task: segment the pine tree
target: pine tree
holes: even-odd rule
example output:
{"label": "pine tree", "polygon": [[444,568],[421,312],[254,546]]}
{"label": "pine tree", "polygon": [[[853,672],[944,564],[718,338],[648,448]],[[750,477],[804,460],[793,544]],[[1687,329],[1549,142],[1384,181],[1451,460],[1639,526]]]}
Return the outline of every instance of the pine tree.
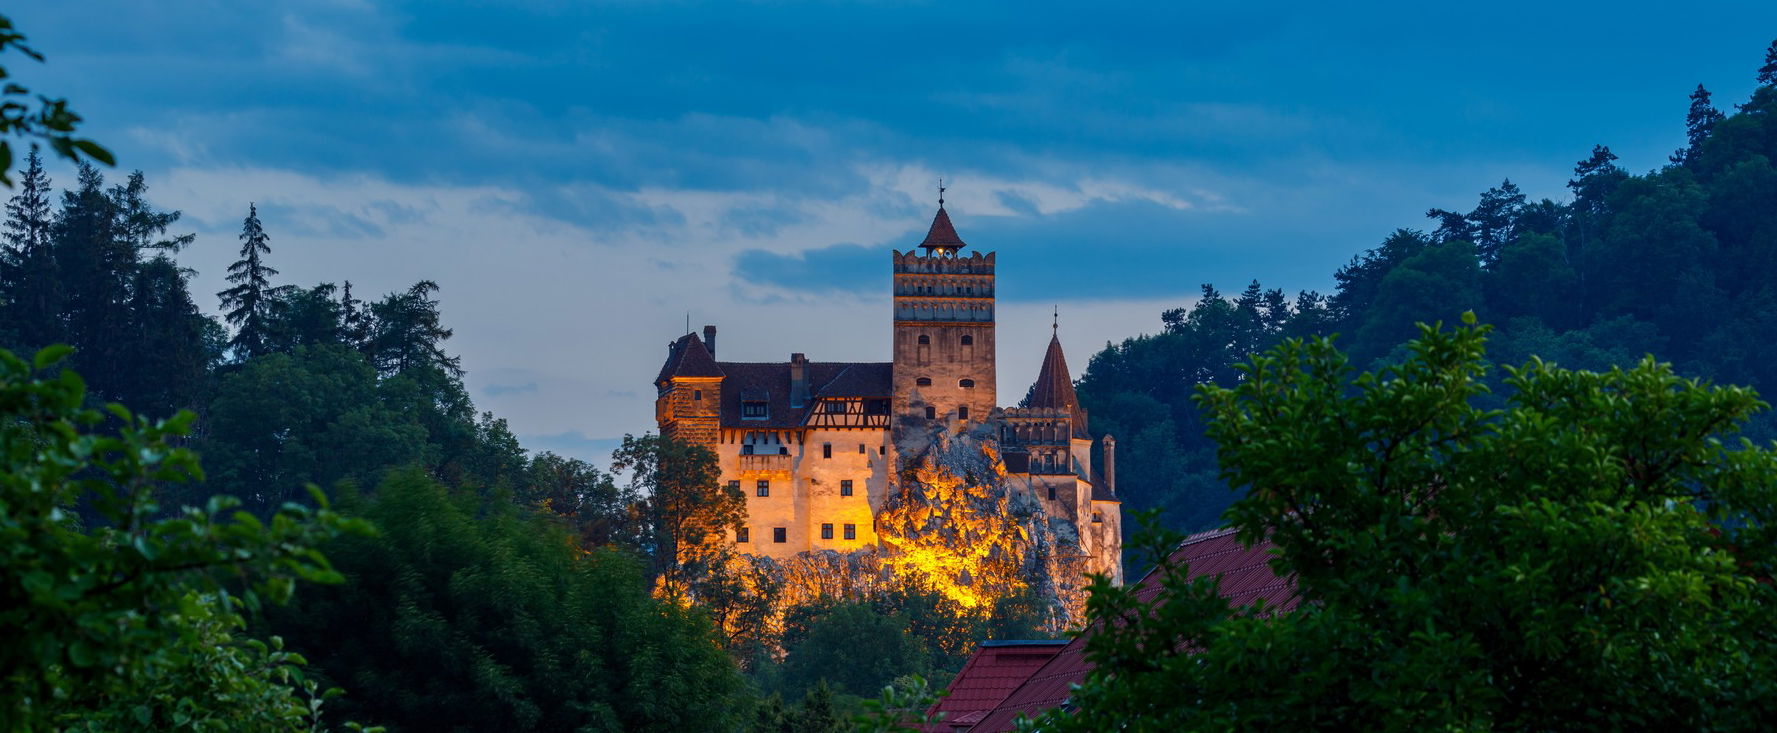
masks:
{"label": "pine tree", "polygon": [[1483,265],[1487,265],[1496,260],[1500,251],[1517,236],[1517,221],[1526,201],[1526,196],[1507,178],[1500,186],[1492,188],[1482,194],[1477,208],[1466,217],[1472,225],[1473,242]]}
{"label": "pine tree", "polygon": [[175,253],[195,240],[195,234],[189,233],[164,239],[160,238],[183,214],[178,211],[156,211],[147,202],[145,196],[147,188],[142,171],[138,170],[131,173],[125,184],[112,187],[109,194],[116,209],[120,237],[129,242],[139,256],[145,256],[152,250],[168,253]]}
{"label": "pine tree", "polygon": [[115,400],[121,396],[113,391],[123,380],[120,375],[131,367],[133,319],[130,312],[130,290],[139,262],[135,249],[120,236],[114,199],[106,195],[103,176],[93,165],[80,165],[75,189],[66,191],[53,230],[53,248],[61,293],[60,311],[66,322],[65,340],[77,350],[71,364],[88,380],[96,399]]}
{"label": "pine tree", "polygon": [[0,238],[5,244],[0,266],[0,282],[7,319],[15,337],[28,350],[61,340],[59,290],[51,244],[54,219],[51,207],[51,182],[43,168],[39,148],[33,144],[27,157],[18,192],[6,205],[6,220]]}
{"label": "pine tree", "polygon": [[250,204],[250,212],[243,224],[241,258],[229,266],[227,279],[233,286],[219,293],[226,320],[238,329],[230,344],[237,360],[244,361],[265,352],[273,293],[269,278],[279,272],[264,263],[262,256],[270,253],[269,240],[256,213],[256,204]]}
{"label": "pine tree", "polygon": [[1757,81],[1760,86],[1777,87],[1777,40],[1774,40],[1767,50],[1764,63],[1758,71]]}
{"label": "pine tree", "polygon": [[369,356],[373,365],[384,375],[403,374],[415,369],[434,368],[451,377],[461,377],[460,360],[447,354],[440,344],[452,336],[452,331],[442,327],[438,301],[431,296],[440,288],[434,281],[420,281],[404,292],[391,294],[370,307],[376,327],[370,339]]}
{"label": "pine tree", "polygon": [[340,300],[341,326],[346,343],[361,350],[366,348],[372,329],[370,314],[361,299],[356,299],[352,293],[352,285],[349,280],[344,282]]}
{"label": "pine tree", "polygon": [[1725,116],[1711,104],[1711,93],[1700,83],[1690,96],[1690,106],[1686,117],[1687,147],[1676,152],[1669,159],[1676,164],[1689,165],[1695,162],[1700,151],[1702,143],[1707,139],[1715,124],[1723,120]]}

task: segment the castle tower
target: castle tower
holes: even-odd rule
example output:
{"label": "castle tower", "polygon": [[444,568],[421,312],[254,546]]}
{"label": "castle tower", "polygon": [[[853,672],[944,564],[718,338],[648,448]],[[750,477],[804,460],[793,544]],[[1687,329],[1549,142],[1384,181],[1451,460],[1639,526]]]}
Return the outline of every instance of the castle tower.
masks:
{"label": "castle tower", "polygon": [[996,406],[995,328],[994,313],[994,253],[961,255],[964,246],[944,208],[941,189],[938,209],[925,240],[920,245],[924,253],[893,251],[893,381],[896,415],[909,418],[981,420]]}
{"label": "castle tower", "polygon": [[715,326],[706,326],[702,340],[694,333],[688,333],[668,345],[668,357],[657,377],[656,418],[662,437],[714,447],[719,436],[723,373],[712,354],[716,331]]}

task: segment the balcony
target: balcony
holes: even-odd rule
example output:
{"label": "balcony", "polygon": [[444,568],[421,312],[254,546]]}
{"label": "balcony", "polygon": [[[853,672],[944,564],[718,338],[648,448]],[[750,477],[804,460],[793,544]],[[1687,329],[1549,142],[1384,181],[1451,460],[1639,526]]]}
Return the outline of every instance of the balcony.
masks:
{"label": "balcony", "polygon": [[791,469],[792,456],[781,454],[754,454],[739,456],[739,468],[742,473],[788,473]]}

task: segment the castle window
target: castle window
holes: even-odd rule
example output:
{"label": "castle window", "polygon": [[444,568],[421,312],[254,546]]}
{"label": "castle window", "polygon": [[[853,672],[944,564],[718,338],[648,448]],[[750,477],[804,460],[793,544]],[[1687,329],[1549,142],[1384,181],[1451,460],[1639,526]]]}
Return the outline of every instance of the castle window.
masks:
{"label": "castle window", "polygon": [[821,526],[821,538],[825,540],[829,540],[833,539],[833,524],[829,523],[823,523]]}
{"label": "castle window", "polygon": [[930,343],[930,339],[928,335],[919,335],[917,342],[918,344],[925,345]]}
{"label": "castle window", "polygon": [[703,397],[702,396],[702,392],[699,388],[693,391],[693,401],[701,401]]}
{"label": "castle window", "polygon": [[828,459],[832,458],[832,447],[831,443],[824,443],[823,446],[823,458]]}
{"label": "castle window", "polygon": [[856,540],[856,528],[855,524],[845,524],[843,527],[843,538],[847,540]]}
{"label": "castle window", "polygon": [[975,384],[974,380],[970,379],[960,379],[959,382],[959,387],[966,388],[973,388]]}
{"label": "castle window", "polygon": [[972,335],[963,335],[960,339],[960,345],[973,345],[973,340]]}
{"label": "castle window", "polygon": [[841,480],[840,485],[840,495],[846,497],[854,496],[854,485],[853,480]]}
{"label": "castle window", "polygon": [[835,400],[829,400],[824,403],[823,409],[827,414],[842,414],[847,412],[846,402]]}
{"label": "castle window", "polygon": [[787,529],[783,527],[773,528],[773,542],[780,544],[787,542]]}
{"label": "castle window", "polygon": [[750,541],[750,532],[748,527],[741,527],[736,530],[736,543],[746,543]]}
{"label": "castle window", "polygon": [[740,493],[740,488],[741,482],[738,480],[729,480],[727,484],[728,489],[736,493]]}
{"label": "castle window", "polygon": [[866,448],[865,444],[859,443],[857,453],[861,455],[866,454]]}
{"label": "castle window", "polygon": [[1057,491],[1055,487],[1051,485],[1047,488],[1048,499],[1052,501],[1057,499]]}
{"label": "castle window", "polygon": [[756,481],[756,496],[761,497],[768,497],[770,489],[770,481],[767,479],[760,479]]}
{"label": "castle window", "polygon": [[768,415],[767,402],[763,401],[746,401],[742,403],[741,413],[742,419],[765,419]]}
{"label": "castle window", "polygon": [[932,383],[930,378],[926,377],[920,377],[916,379],[916,386],[931,386]]}
{"label": "castle window", "polygon": [[967,406],[962,406],[958,408],[958,418],[967,420],[969,416],[969,410]]}
{"label": "castle window", "polygon": [[934,406],[926,406],[925,409],[925,415],[926,419],[936,419],[936,412]]}
{"label": "castle window", "polygon": [[750,443],[746,443],[741,446],[741,455],[753,455],[755,451],[755,446]]}
{"label": "castle window", "polygon": [[1095,511],[1092,516],[1092,523],[1103,523],[1103,517],[1101,512]]}

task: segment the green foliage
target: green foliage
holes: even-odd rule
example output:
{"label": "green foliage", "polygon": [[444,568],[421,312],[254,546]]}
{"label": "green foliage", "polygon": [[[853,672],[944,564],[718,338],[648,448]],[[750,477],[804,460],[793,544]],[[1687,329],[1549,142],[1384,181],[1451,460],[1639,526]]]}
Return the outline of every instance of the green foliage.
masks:
{"label": "green foliage", "polygon": [[[156,521],[158,488],[203,477],[193,453],[176,445],[194,420],[188,411],[159,422],[138,417],[118,405],[89,410],[82,380],[71,370],[39,378],[69,352],[65,347],[41,351],[32,365],[0,350],[0,560],[0,665],[0,720],[8,731],[70,726],[92,730],[143,727],[213,730],[281,730],[308,725],[319,710],[316,685],[302,677],[300,657],[283,651],[276,637],[268,644],[240,636],[242,606],[288,602],[298,581],[329,583],[341,578],[315,546],[334,535],[366,533],[369,525],[335,514],[316,490],[317,510],[286,504],[266,522],[234,509],[239,504],[223,496]],[[71,509],[85,503],[98,521],[82,527]]]}
{"label": "green foliage", "polygon": [[860,733],[918,733],[943,720],[944,714],[928,715],[926,711],[936,704],[941,693],[932,689],[925,679],[916,674],[896,680],[882,689],[878,698],[864,701],[865,711],[853,718],[854,730]]}
{"label": "green foliage", "polygon": [[[1042,725],[1052,730],[1345,729],[1759,729],[1777,699],[1777,588],[1777,450],[1725,439],[1764,405],[1750,390],[1687,381],[1653,360],[1607,372],[1570,371],[1536,359],[1506,372],[1510,394],[1499,411],[1475,406],[1487,392],[1483,326],[1448,331],[1425,326],[1403,362],[1354,377],[1345,357],[1326,340],[1288,341],[1245,365],[1239,386],[1201,388],[1227,481],[1250,489],[1227,513],[1245,542],[1268,538],[1278,546],[1275,570],[1293,576],[1301,603],[1280,616],[1263,607],[1230,609],[1209,578],[1190,582],[1184,568],[1165,565],[1158,599],[1141,601],[1131,588],[1095,587],[1089,613],[1102,625],[1086,649],[1097,668],[1073,698],[1079,714],[1051,713]],[[1148,542],[1162,558],[1177,537]]]}
{"label": "green foliage", "polygon": [[393,730],[619,730],[638,731],[719,730],[735,723],[739,675],[717,643],[715,630],[699,612],[651,598],[640,567],[628,556],[610,550],[581,551],[557,524],[519,510],[509,501],[450,490],[415,470],[395,472],[369,497],[347,496],[341,503],[379,525],[380,537],[344,539],[328,552],[349,583],[306,595],[273,617],[272,628],[310,654],[315,667],[354,692],[337,705],[346,714],[387,724]]}
{"label": "green foliage", "polygon": [[[0,67],[0,80],[8,80],[0,91],[0,136],[36,138],[45,141],[58,156],[78,162],[84,157],[107,165],[115,165],[115,159],[108,150],[89,139],[77,138],[72,135],[82,118],[69,109],[65,99],[54,99],[38,93],[35,101],[29,101],[32,94],[28,89],[10,80],[12,76],[5,67]],[[26,37],[6,16],[0,16],[0,54],[12,50],[41,63],[44,59],[43,55],[25,43]],[[10,141],[0,140],[0,183],[12,188],[11,174],[13,155]]]}
{"label": "green foliage", "polygon": [[806,626],[787,638],[783,674],[787,690],[813,689],[817,681],[823,681],[842,694],[866,695],[906,674],[928,672],[930,660],[923,644],[908,631],[908,620],[898,615],[880,613],[867,603],[841,602],[824,609],[806,622]]}

